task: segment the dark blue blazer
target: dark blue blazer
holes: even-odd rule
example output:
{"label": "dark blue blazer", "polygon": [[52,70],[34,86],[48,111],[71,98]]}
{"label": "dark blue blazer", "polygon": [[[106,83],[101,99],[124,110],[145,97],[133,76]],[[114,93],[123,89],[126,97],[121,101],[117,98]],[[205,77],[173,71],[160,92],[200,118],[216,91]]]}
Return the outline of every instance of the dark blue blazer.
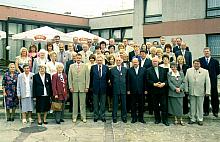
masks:
{"label": "dark blue blazer", "polygon": [[[33,97],[36,97],[44,95],[44,85],[42,81],[41,80],[39,73],[38,73],[34,75],[33,78]],[[47,93],[48,96],[52,96],[53,92],[52,91],[52,85],[51,78],[50,74],[46,73],[45,74],[45,85]]]}
{"label": "dark blue blazer", "polygon": [[128,69],[127,80],[127,91],[130,91],[131,94],[144,94],[144,91],[147,91],[147,86],[146,73],[146,69],[144,67],[140,67],[139,65],[138,75],[137,76],[134,68],[135,67],[130,67],[132,68]]}
{"label": "dark blue blazer", "polygon": [[121,67],[121,72],[119,72],[119,69],[118,71],[117,66],[113,67],[110,71],[110,79],[113,91],[113,94],[125,94],[127,93],[126,89],[128,88],[126,88],[127,84],[126,86],[127,82],[127,68],[123,67]]}
{"label": "dark blue blazer", "polygon": [[[150,68],[152,65],[152,61],[149,59],[147,57],[144,63],[143,67],[146,69]],[[141,66],[141,61],[140,64]]]}
{"label": "dark blue blazer", "polygon": [[[163,95],[167,94],[167,89],[168,83],[167,76],[167,72],[164,68],[160,67],[158,67],[159,75],[159,80],[157,77],[156,73],[154,69],[154,67],[149,67],[151,68],[147,69],[147,86],[148,84],[150,94],[155,95],[160,95],[161,93],[161,95],[165,94]],[[159,88],[155,87],[154,86],[153,84],[158,82],[165,83],[165,86],[163,88]]]}
{"label": "dark blue blazer", "polygon": [[[176,46],[172,48],[174,49],[173,50],[172,49],[173,53],[175,53],[180,50],[182,49],[178,46]],[[189,51],[189,47],[186,47],[186,51]]]}
{"label": "dark blue blazer", "polygon": [[206,57],[202,57],[200,58],[199,58],[201,65],[201,67],[208,70],[209,71],[209,75],[211,83],[211,87],[214,88],[212,87],[217,87],[217,77],[220,73],[219,65],[219,61],[211,57],[208,65],[207,62],[205,58]]}
{"label": "dark blue blazer", "polygon": [[[184,55],[186,63],[189,67],[190,69],[192,66],[192,56],[191,52],[186,50],[185,53],[185,55]],[[175,53],[176,59],[179,55],[183,55],[182,54],[181,50],[180,50]]]}
{"label": "dark blue blazer", "polygon": [[100,91],[100,94],[106,94],[106,91],[109,79],[109,69],[106,65],[102,65],[102,75],[100,79],[99,75],[98,66],[97,63],[95,66],[94,64],[91,68],[90,75],[90,90],[91,88],[94,94],[98,94]]}

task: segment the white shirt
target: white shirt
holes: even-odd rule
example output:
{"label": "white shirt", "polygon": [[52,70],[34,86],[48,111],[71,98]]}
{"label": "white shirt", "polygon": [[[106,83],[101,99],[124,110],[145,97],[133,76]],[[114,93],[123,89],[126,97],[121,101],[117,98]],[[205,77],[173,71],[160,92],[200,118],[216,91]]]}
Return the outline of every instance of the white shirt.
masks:
{"label": "white shirt", "polygon": [[25,97],[31,97],[30,90],[30,74],[29,74],[26,76],[25,72],[24,75],[25,79],[26,87],[25,85],[26,89],[26,93]]}
{"label": "white shirt", "polygon": [[210,57],[206,58],[208,57],[205,57],[206,63],[208,58],[208,64],[210,61],[211,55]]}
{"label": "white shirt", "polygon": [[46,74],[42,75],[39,73],[41,80],[44,86],[44,94],[41,95],[43,96],[47,96],[47,91],[45,85],[45,75]]}
{"label": "white shirt", "polygon": [[50,74],[52,78],[52,74],[53,76],[56,72],[57,74],[57,70],[56,67],[58,63],[59,62],[55,62],[55,64],[51,61],[50,61],[46,63],[46,72]]}
{"label": "white shirt", "polygon": [[89,61],[89,57],[92,53],[93,54],[90,50],[86,51],[86,52],[82,50],[83,51],[78,52],[82,55],[82,59],[83,63],[88,63]]}
{"label": "white shirt", "polygon": [[101,70],[101,77],[102,75],[102,65],[98,65],[97,63],[98,67],[98,73],[100,68]]}
{"label": "white shirt", "polygon": [[139,67],[139,66],[136,68],[134,68],[136,73],[136,75],[138,75]]}
{"label": "white shirt", "polygon": [[141,67],[143,67],[146,59],[147,58],[141,60]]}
{"label": "white shirt", "polygon": [[59,51],[59,42],[58,44],[54,43],[53,45],[53,49],[57,54]]}

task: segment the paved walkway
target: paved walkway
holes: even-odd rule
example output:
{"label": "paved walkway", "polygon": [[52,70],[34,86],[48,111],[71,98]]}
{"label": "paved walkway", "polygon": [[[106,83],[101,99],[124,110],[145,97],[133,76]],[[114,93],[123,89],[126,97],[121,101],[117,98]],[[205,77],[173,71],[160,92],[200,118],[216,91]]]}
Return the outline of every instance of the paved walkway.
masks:
{"label": "paved walkway", "polygon": [[[198,126],[197,124],[191,125],[186,124],[186,126],[174,125],[167,127],[161,124],[157,125],[152,122],[149,122],[145,124],[138,123],[132,124],[129,122],[125,124],[119,121],[118,123],[114,124],[109,120],[105,123],[99,122],[95,123],[90,119],[87,123],[83,123],[79,121],[75,124],[72,123],[70,119],[60,125],[55,124],[53,120],[48,120],[49,124],[46,126],[39,127],[35,124],[23,126],[19,120],[17,120],[14,122],[6,122],[2,119],[0,119],[0,142],[64,142],[220,142],[220,120],[206,120],[203,126]],[[42,131],[40,132],[34,132],[36,131]]]}

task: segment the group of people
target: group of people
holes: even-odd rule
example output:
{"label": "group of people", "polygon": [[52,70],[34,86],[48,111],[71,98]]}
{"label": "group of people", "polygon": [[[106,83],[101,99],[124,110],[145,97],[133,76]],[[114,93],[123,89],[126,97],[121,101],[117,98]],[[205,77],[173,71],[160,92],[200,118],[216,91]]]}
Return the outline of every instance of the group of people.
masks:
{"label": "group of people", "polygon": [[160,37],[160,42],[148,42],[140,46],[131,40],[130,44],[126,38],[123,42],[116,45],[114,39],[109,39],[109,44],[103,41],[99,42],[97,38],[91,39],[83,39],[73,38],[73,42],[66,45],[60,42],[60,36],[55,36],[53,42],[48,42],[45,48],[38,51],[36,45],[31,45],[28,52],[27,48],[22,47],[20,51],[20,55],[16,57],[15,63],[10,63],[3,79],[3,93],[7,116],[7,121],[14,121],[14,116],[15,110],[18,105],[21,107],[22,115],[22,121],[25,125],[27,121],[34,122],[31,115],[34,108],[33,98],[36,98],[36,108],[38,125],[47,124],[47,114],[51,107],[51,100],[58,102],[62,104],[62,109],[58,111],[54,111],[55,120],[57,124],[64,122],[64,111],[66,102],[70,100],[70,112],[72,112],[72,122],[76,123],[80,111],[80,117],[82,122],[86,123],[86,105],[94,114],[94,122],[101,121],[106,123],[105,112],[106,106],[112,114],[113,123],[117,123],[118,119],[117,114],[120,105],[121,111],[121,120],[127,124],[127,113],[131,111],[131,123],[141,122],[146,123],[144,119],[145,104],[150,114],[155,116],[155,124],[163,123],[164,125],[169,126],[168,119],[169,114],[174,116],[174,124],[185,125],[182,119],[183,114],[189,113],[189,124],[197,123],[203,126],[203,115],[209,115],[209,97],[211,94],[211,102],[213,115],[218,118],[219,105],[217,85],[217,77],[220,73],[219,68],[219,62],[215,59],[211,57],[211,52],[209,48],[203,48],[204,57],[199,58],[192,61],[192,55],[190,49],[180,37],[171,39],[171,44],[167,43],[164,37]]}

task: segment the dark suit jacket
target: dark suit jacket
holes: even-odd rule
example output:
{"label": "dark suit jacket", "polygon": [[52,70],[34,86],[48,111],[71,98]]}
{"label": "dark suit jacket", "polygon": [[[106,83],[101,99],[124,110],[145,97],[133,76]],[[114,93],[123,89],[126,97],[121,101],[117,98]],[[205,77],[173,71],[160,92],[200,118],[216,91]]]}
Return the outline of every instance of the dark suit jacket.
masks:
{"label": "dark suit jacket", "polygon": [[130,51],[132,52],[129,52],[129,60],[131,63],[133,56],[134,58],[135,54],[134,51]]}
{"label": "dark suit jacket", "polygon": [[[151,68],[147,69],[147,82],[149,89],[150,94],[155,95],[160,95],[167,94],[167,89],[168,83],[167,76],[167,72],[164,68],[160,67],[158,67],[159,75],[159,80],[157,77],[156,73],[154,69],[154,67],[149,67]],[[158,82],[165,83],[165,86],[162,88],[155,87],[153,84]]]}
{"label": "dark suit jacket", "polygon": [[[144,63],[143,67],[146,69],[150,68],[152,65],[152,61],[149,59],[147,57]],[[141,61],[140,64],[141,66]]]}
{"label": "dark suit jacket", "polygon": [[215,59],[211,57],[208,66],[205,58],[206,57],[202,57],[198,60],[200,60],[201,66],[203,68],[208,70],[209,71],[209,75],[211,83],[211,87],[214,88],[212,87],[217,87],[217,77],[220,73],[219,64],[218,60]]}
{"label": "dark suit jacket", "polygon": [[106,94],[107,84],[108,86],[109,74],[109,69],[106,65],[102,65],[102,75],[100,79],[99,74],[98,67],[97,63],[95,66],[94,64],[91,68],[90,75],[90,89],[92,89],[94,94],[98,94],[100,92],[102,94]]}
{"label": "dark suit jacket", "polygon": [[58,100],[67,100],[67,75],[64,73],[62,73],[63,77],[63,80],[64,82],[61,81],[59,75],[58,77],[58,73],[57,73],[53,75],[52,78],[52,82],[53,96],[56,97],[54,96],[58,95]]}
{"label": "dark suit jacket", "polygon": [[147,91],[147,87],[146,83],[147,85],[146,78],[146,69],[142,67],[139,66],[138,74],[137,76],[134,68],[135,67],[130,67],[132,68],[128,69],[127,82],[128,83],[127,86],[127,91],[130,91],[131,94],[144,94],[144,91]]}
{"label": "dark suit jacket", "polygon": [[[174,46],[176,47],[173,47],[173,53],[175,53],[180,50],[182,49],[178,46]],[[189,51],[189,47],[186,47],[186,51]]]}
{"label": "dark suit jacket", "polygon": [[[192,56],[191,52],[186,50],[185,53],[185,55],[184,55],[186,63],[189,67],[190,69],[192,66]],[[181,56],[182,54],[181,50],[180,50],[176,52],[175,55],[177,58],[180,54]]]}
{"label": "dark suit jacket", "polygon": [[126,88],[127,84],[126,86],[127,80],[127,68],[123,67],[121,67],[121,72],[119,72],[119,69],[118,71],[117,66],[113,67],[110,71],[110,79],[113,91],[113,94],[125,94],[127,93],[126,89],[128,88]]}
{"label": "dark suit jacket", "polygon": [[66,62],[65,74],[66,73],[68,75],[70,65],[76,62],[72,60],[70,60]]}
{"label": "dark suit jacket", "polygon": [[74,47],[74,51],[78,53],[79,52],[83,50],[81,45],[80,44],[76,44],[76,46],[74,43],[75,49]]}
{"label": "dark suit jacket", "polygon": [[[36,97],[44,95],[44,85],[42,81],[41,80],[39,73],[38,73],[34,75],[33,78],[33,96]],[[51,78],[50,74],[46,73],[45,74],[45,85],[47,93],[48,96],[52,96],[52,87]]]}
{"label": "dark suit jacket", "polygon": [[[182,67],[182,71],[185,77],[186,73],[186,72],[189,67],[187,64],[183,64]],[[180,71],[181,71],[179,63],[177,66],[177,70]]]}

